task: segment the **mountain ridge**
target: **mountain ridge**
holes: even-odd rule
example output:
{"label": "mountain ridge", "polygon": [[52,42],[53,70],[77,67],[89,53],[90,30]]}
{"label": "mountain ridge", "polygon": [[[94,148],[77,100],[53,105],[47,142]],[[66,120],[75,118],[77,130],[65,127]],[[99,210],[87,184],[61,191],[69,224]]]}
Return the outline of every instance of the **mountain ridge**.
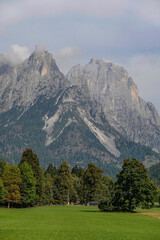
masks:
{"label": "mountain ridge", "polygon": [[105,62],[104,60],[95,59],[91,59],[89,63],[83,67],[79,65],[77,65],[71,68],[67,75],[67,79],[74,85],[79,85],[83,91],[81,80],[83,78],[83,85],[87,84],[87,88],[92,99],[95,99],[102,104],[105,113],[111,125],[119,131],[123,135],[133,141],[138,142],[144,145],[149,146],[153,149],[158,152],[160,151],[160,117],[156,109],[153,104],[149,102],[147,103],[142,99],[139,96],[137,87],[128,73],[124,68],[109,62]]}
{"label": "mountain ridge", "polygon": [[[76,85],[65,78],[56,65],[55,61],[49,53],[45,51],[35,52],[26,60],[21,64],[8,69],[4,68],[0,77],[0,86],[2,86],[0,96],[0,155],[9,159],[12,163],[16,163],[20,158],[21,153],[27,148],[32,148],[37,155],[39,156],[42,166],[46,166],[51,162],[58,166],[63,160],[67,160],[71,166],[78,164],[84,167],[90,162],[94,162],[97,166],[101,167],[113,177],[118,172],[124,158],[133,157],[140,158],[147,166],[160,161],[160,156],[148,148],[136,143],[130,141],[110,125],[102,104],[96,99],[91,97],[90,91],[86,81],[87,77],[81,78],[81,85]],[[13,71],[17,71],[12,75]]]}

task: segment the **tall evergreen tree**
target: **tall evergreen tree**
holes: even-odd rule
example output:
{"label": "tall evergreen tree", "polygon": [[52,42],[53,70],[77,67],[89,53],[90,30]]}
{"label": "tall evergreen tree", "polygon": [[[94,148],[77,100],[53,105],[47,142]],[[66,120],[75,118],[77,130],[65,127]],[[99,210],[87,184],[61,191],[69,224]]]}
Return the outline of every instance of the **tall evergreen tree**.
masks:
{"label": "tall evergreen tree", "polygon": [[58,171],[58,173],[55,178],[54,180],[53,191],[53,197],[56,204],[67,204],[70,200],[70,195],[73,190],[73,186],[72,179],[69,166],[67,162],[65,161],[59,166]]}
{"label": "tall evergreen tree", "polygon": [[49,173],[48,173],[44,175],[43,180],[43,193],[41,199],[41,203],[45,205],[52,204],[53,202],[53,188],[52,183],[53,185],[53,179]]}
{"label": "tall evergreen tree", "polygon": [[4,200],[8,202],[8,208],[10,207],[10,203],[19,203],[21,198],[20,191],[21,178],[21,174],[19,168],[16,166],[11,166],[8,164],[7,163],[4,169],[2,177],[4,185],[4,189],[6,190],[7,194],[5,196]]}
{"label": "tall evergreen tree", "polygon": [[32,168],[33,174],[36,180],[36,193],[39,198],[38,201],[39,203],[39,199],[40,200],[43,193],[43,190],[42,169],[41,169],[39,160],[37,156],[33,151],[33,150],[28,148],[23,152],[21,160],[19,165],[23,164],[25,162],[29,164]]}
{"label": "tall evergreen tree", "polygon": [[90,163],[89,162],[88,167],[84,174],[83,179],[83,187],[84,203],[86,204],[91,201],[98,201],[99,199],[99,197],[98,196],[101,190],[102,180],[103,180],[102,178],[103,170],[97,167],[92,163]]}
{"label": "tall evergreen tree", "polygon": [[57,174],[57,170],[55,166],[54,167],[52,163],[50,164],[49,164],[45,172],[45,174],[50,174],[52,178]]}
{"label": "tall evergreen tree", "polygon": [[72,169],[72,172],[70,173],[77,175],[75,176],[82,177],[83,176],[85,171],[84,168],[80,167],[79,168],[76,164]]}
{"label": "tall evergreen tree", "polygon": [[22,206],[26,207],[28,206],[32,206],[36,203],[37,199],[36,190],[36,180],[33,174],[32,168],[31,167],[27,162],[23,162],[20,166],[20,168],[22,180],[20,187],[21,195],[21,202]]}

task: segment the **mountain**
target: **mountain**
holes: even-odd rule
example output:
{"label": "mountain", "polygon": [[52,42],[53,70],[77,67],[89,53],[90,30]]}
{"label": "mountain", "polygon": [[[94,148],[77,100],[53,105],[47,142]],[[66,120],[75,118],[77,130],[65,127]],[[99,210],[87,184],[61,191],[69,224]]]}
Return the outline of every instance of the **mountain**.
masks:
{"label": "mountain", "polygon": [[78,85],[82,90],[84,89],[88,91],[92,99],[96,99],[102,106],[106,117],[111,125],[124,136],[133,141],[137,143],[139,142],[143,145],[151,147],[155,151],[160,152],[160,117],[158,113],[153,104],[149,102],[147,103],[142,99],[139,96],[137,87],[128,73],[124,68],[112,63],[103,60],[97,59],[92,59],[89,63],[83,67],[79,65],[75,66],[71,69],[67,75],[67,79],[74,85]]}
{"label": "mountain", "polygon": [[44,95],[47,97],[54,96],[52,95],[56,94],[58,89],[66,87],[69,84],[67,80],[64,81],[64,76],[59,70],[51,54],[45,51],[36,51],[25,61],[21,64],[17,66],[10,66],[6,69],[6,65],[1,65],[0,86],[0,113],[5,112],[16,106],[24,107],[25,109],[30,106],[33,105],[36,100],[40,95]]}
{"label": "mountain", "polygon": [[[41,51],[36,51],[26,60],[21,64],[14,66],[1,62],[0,67],[0,155],[4,158],[8,158],[10,162],[15,163],[19,162],[22,152],[27,148],[32,148],[40,159],[41,165],[46,167],[51,162],[58,166],[62,161],[67,160],[72,167],[76,164],[80,166],[86,167],[88,162],[93,162],[111,176],[115,176],[122,164],[122,159],[130,157],[136,157],[149,166],[160,161],[160,155],[149,148],[129,140],[116,130],[109,122],[103,104],[99,100],[92,96],[85,76],[81,78],[81,84],[73,84],[73,77],[71,82],[68,76],[68,81],[59,70],[51,54],[43,50]],[[75,82],[79,78],[75,78]]]}

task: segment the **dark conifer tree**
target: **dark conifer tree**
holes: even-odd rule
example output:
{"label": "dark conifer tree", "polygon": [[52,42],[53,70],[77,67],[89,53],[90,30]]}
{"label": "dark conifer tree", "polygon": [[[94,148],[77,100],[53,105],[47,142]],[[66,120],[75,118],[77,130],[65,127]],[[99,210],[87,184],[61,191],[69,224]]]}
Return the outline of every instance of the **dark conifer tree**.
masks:
{"label": "dark conifer tree", "polygon": [[36,180],[33,174],[32,168],[31,167],[27,162],[23,162],[20,166],[20,168],[22,180],[20,187],[21,193],[21,205],[25,207],[30,206],[34,206],[37,201],[36,188]]}
{"label": "dark conifer tree", "polygon": [[73,186],[72,179],[69,166],[67,162],[65,161],[59,166],[58,170],[58,174],[55,176],[53,188],[53,198],[55,203],[58,204],[66,204],[70,202],[70,197],[71,193],[73,190]]}
{"label": "dark conifer tree", "polygon": [[47,173],[51,175],[52,179],[57,173],[57,170],[55,166],[54,167],[52,163],[50,164],[49,164],[45,172],[45,176]]}
{"label": "dark conifer tree", "polygon": [[39,199],[38,198],[38,203],[40,203],[40,200],[43,193],[43,182],[42,169],[41,169],[39,160],[37,156],[33,151],[33,150],[28,148],[23,152],[21,160],[19,165],[23,164],[25,162],[29,164],[32,168],[33,174],[36,180],[36,193]]}
{"label": "dark conifer tree", "polygon": [[83,179],[83,191],[84,203],[86,204],[91,201],[98,201],[99,199],[99,194],[101,190],[102,180],[103,182],[102,176],[103,172],[102,169],[101,169],[97,167],[92,163],[90,163],[89,162],[88,167],[84,174]]}

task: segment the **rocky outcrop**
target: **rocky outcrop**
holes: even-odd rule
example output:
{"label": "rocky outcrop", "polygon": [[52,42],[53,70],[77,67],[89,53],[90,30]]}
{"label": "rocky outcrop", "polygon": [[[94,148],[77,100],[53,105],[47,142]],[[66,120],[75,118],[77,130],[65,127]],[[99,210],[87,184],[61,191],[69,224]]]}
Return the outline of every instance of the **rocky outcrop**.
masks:
{"label": "rocky outcrop", "polygon": [[[126,137],[133,141],[138,142],[144,145],[149,146],[156,151],[160,153],[160,118],[157,111],[152,103],[147,103],[142,99],[139,96],[137,87],[128,73],[124,68],[109,62],[104,61],[99,59],[92,59],[87,65],[83,67],[79,65],[72,68],[67,75],[67,79],[74,85],[79,85],[82,89],[88,89],[92,99],[96,99],[102,106],[109,123]],[[88,87],[82,87],[86,85]]]}
{"label": "rocky outcrop", "polygon": [[46,51],[42,50],[43,51],[36,51],[25,61],[21,64],[17,66],[11,66],[7,68],[6,64],[1,64],[0,87],[0,113],[10,110],[14,106],[19,106],[27,108],[29,106],[33,104],[40,95],[44,95],[47,97],[53,96],[57,93],[58,89],[64,88],[69,85],[68,81],[64,77],[62,73],[59,70],[51,54]]}

